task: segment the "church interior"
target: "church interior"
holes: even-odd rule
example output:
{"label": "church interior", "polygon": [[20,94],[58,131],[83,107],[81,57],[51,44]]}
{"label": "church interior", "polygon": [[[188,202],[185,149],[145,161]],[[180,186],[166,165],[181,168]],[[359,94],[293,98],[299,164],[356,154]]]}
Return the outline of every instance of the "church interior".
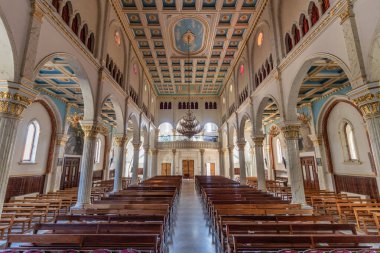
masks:
{"label": "church interior", "polygon": [[376,0],[0,0],[0,253],[256,253],[260,252],[297,253],[380,253],[380,1]]}

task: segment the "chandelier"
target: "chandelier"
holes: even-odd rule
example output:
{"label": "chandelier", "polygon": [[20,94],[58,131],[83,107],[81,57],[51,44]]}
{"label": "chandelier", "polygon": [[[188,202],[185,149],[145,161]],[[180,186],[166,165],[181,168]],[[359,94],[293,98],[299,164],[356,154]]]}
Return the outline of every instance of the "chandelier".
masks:
{"label": "chandelier", "polygon": [[[196,117],[191,110],[190,95],[190,83],[189,76],[191,75],[186,74],[186,82],[188,86],[188,102],[187,104],[188,110],[185,114],[180,120],[176,130],[181,134],[185,136],[189,139],[202,131],[202,128],[199,122]],[[195,41],[195,36],[189,29],[183,36],[182,38],[185,44],[187,44],[188,49],[187,60],[188,64],[190,64],[190,48],[191,44]],[[187,67],[186,66],[185,71],[185,72],[189,70],[191,68]]]}

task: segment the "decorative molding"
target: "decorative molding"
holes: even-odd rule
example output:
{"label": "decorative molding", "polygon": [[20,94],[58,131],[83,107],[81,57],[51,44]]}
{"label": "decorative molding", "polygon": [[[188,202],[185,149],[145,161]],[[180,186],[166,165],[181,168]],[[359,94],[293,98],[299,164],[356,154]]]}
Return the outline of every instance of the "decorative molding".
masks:
{"label": "decorative molding", "polygon": [[219,143],[217,142],[211,142],[191,141],[175,141],[173,142],[157,142],[156,145],[158,149],[219,149]]}
{"label": "decorative molding", "polygon": [[290,140],[298,140],[299,138],[300,129],[300,125],[285,125],[285,126],[281,128],[281,130],[284,135],[285,139]]}

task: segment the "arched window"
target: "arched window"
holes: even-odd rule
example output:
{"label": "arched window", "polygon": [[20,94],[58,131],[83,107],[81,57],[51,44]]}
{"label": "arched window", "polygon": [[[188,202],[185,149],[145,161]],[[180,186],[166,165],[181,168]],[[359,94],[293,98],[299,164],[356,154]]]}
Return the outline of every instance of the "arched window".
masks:
{"label": "arched window", "polygon": [[73,32],[77,35],[78,35],[80,22],[80,15],[78,14],[76,14],[72,22],[71,28]]}
{"label": "arched window", "polygon": [[33,120],[34,121],[30,122],[27,128],[27,132],[22,161],[25,162],[35,162],[36,154],[38,143],[40,131],[40,127],[37,121]]}
{"label": "arched window", "polygon": [[281,144],[280,139],[277,138],[276,143],[276,149],[277,163],[280,164],[282,163],[282,157],[283,157]]}
{"label": "arched window", "polygon": [[294,43],[296,46],[300,40],[300,32],[297,26],[295,25],[293,25],[293,30],[292,28],[293,32]]}
{"label": "arched window", "polygon": [[213,104],[213,109],[217,109],[217,103],[215,101]]}
{"label": "arched window", "polygon": [[100,159],[101,147],[101,140],[99,139],[97,139],[96,143],[95,158],[95,163],[98,163],[96,164],[100,163]]}
{"label": "arched window", "polygon": [[52,3],[52,4],[56,10],[58,13],[59,11],[60,5],[60,1],[58,0],[53,0]]}
{"label": "arched window", "polygon": [[184,101],[182,104],[182,108],[185,109],[187,109],[186,104]]}
{"label": "arched window", "polygon": [[271,54],[269,58],[271,70],[273,70],[273,59]]}
{"label": "arched window", "polygon": [[324,14],[330,6],[330,1],[328,0],[322,0],[322,14]]}
{"label": "arched window", "polygon": [[354,132],[352,127],[351,124],[347,123],[346,122],[344,129],[345,136],[347,148],[348,153],[349,157],[349,160],[353,161],[358,160],[358,156],[355,143],[354,136]]}
{"label": "arched window", "polygon": [[160,109],[164,109],[163,106],[163,102],[160,102]]}
{"label": "arched window", "polygon": [[205,102],[205,109],[209,109],[208,104],[208,102]]}
{"label": "arched window", "polygon": [[304,36],[308,33],[309,29],[309,22],[304,14],[303,16],[302,14],[301,18],[302,34]]}
{"label": "arched window", "polygon": [[87,47],[90,51],[91,52],[93,53],[94,51],[94,39],[95,41],[94,36],[94,35],[95,34],[91,33],[88,39],[87,43]]}
{"label": "arched window", "polygon": [[213,109],[213,105],[212,102],[209,102],[209,106],[208,104],[209,109]]}
{"label": "arched window", "polygon": [[80,34],[80,39],[84,45],[86,42],[88,30],[87,24],[85,24],[82,28]]}
{"label": "arched window", "polygon": [[172,109],[172,103],[170,101],[168,104],[168,109]]}
{"label": "arched window", "polygon": [[194,109],[194,102],[191,102],[191,109]]}
{"label": "arched window", "polygon": [[319,18],[319,12],[317,6],[316,7],[315,3],[312,3],[310,11],[311,21],[312,26],[313,26],[318,22]]}
{"label": "arched window", "polygon": [[180,102],[178,102],[178,109],[182,109],[182,103]]}
{"label": "arched window", "polygon": [[293,44],[291,36],[287,33],[285,37],[286,51],[288,53],[292,50],[293,46]]}
{"label": "arched window", "polygon": [[67,2],[65,6],[63,7],[62,12],[62,18],[67,25],[69,25],[70,21],[70,2]]}
{"label": "arched window", "polygon": [[166,101],[165,103],[164,101],[164,109],[167,109],[167,105],[168,106]]}
{"label": "arched window", "polygon": [[195,109],[198,109],[198,102],[195,102]]}

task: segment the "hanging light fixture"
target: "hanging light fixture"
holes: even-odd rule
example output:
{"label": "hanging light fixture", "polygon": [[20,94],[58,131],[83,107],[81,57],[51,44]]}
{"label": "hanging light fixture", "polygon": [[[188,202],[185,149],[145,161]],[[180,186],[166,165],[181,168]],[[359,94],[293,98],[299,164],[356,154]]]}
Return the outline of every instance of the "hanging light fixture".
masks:
{"label": "hanging light fixture", "polygon": [[[189,139],[202,131],[202,128],[199,122],[196,117],[191,110],[190,95],[190,82],[189,78],[190,74],[189,73],[185,75],[187,86],[188,84],[188,101],[187,105],[188,105],[187,111],[183,117],[181,118],[177,127],[177,132],[185,136]],[[188,30],[183,36],[182,38],[185,44],[187,44],[188,49],[187,56],[187,60],[189,64],[190,62],[190,47],[192,43],[193,43],[195,39],[195,35],[190,31],[192,30]],[[185,74],[189,68],[185,66]]]}

